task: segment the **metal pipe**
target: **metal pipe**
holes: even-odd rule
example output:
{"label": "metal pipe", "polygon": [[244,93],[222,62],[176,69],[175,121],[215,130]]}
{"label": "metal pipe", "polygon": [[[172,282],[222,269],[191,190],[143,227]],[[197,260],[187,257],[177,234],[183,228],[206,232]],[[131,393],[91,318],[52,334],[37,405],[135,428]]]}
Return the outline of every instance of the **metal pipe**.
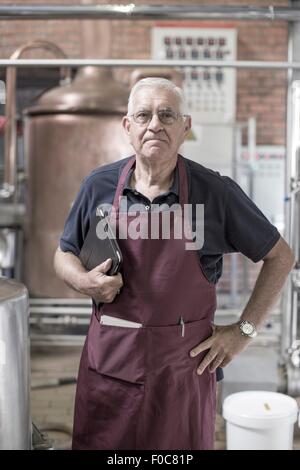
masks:
{"label": "metal pipe", "polygon": [[299,21],[300,17],[300,8],[295,8],[271,6],[261,7],[246,6],[216,5],[212,6],[208,5],[136,5],[132,3],[127,5],[106,5],[20,5],[22,4],[12,5],[7,4],[0,6],[0,19],[11,20],[15,19],[22,20],[33,19],[37,20],[44,19],[104,19],[145,20],[154,19],[165,20],[169,19],[184,20],[198,20],[209,19],[216,20],[220,19],[245,20],[268,20]]}
{"label": "metal pipe", "polygon": [[286,284],[283,298],[282,309],[281,361],[285,366],[287,377],[287,390],[289,394],[299,394],[300,358],[299,321],[299,312],[298,305],[300,292],[297,281],[299,270],[299,209],[300,205],[299,194],[300,186],[299,171],[299,160],[300,138],[299,126],[300,108],[300,80],[293,80],[291,72],[289,72],[288,93],[288,106],[287,155],[286,170],[287,174],[286,189],[288,196],[288,207],[286,213],[286,232],[288,240],[296,258],[296,264]]}
{"label": "metal pipe", "polygon": [[[0,190],[0,199],[6,199],[16,194],[16,176],[17,154],[17,125],[16,116],[17,112],[16,107],[16,67],[8,67],[6,71],[6,82],[7,92],[6,97],[5,116],[6,114],[5,133],[4,172],[4,182],[2,187]],[[18,59],[26,51],[34,49],[45,49],[51,52],[56,56],[65,58],[66,56],[61,49],[51,42],[40,40],[35,40],[20,47],[12,54],[11,58],[13,61]],[[71,79],[71,73],[70,69],[61,69],[61,75],[64,79],[66,81]]]}
{"label": "metal pipe", "polygon": [[[286,147],[285,170],[285,176],[284,189],[285,193],[284,204],[284,218],[285,222],[284,229],[284,235],[288,243],[291,244],[291,223],[292,219],[291,214],[291,164],[292,120],[292,92],[293,70],[288,68],[287,73],[287,100],[286,123]],[[291,325],[292,297],[292,285],[291,276],[290,274],[285,285],[281,301],[281,355],[280,362],[282,365],[286,364],[288,356],[288,350],[291,345],[291,333],[290,335]],[[293,49],[294,45],[292,25],[289,25],[288,54],[288,61],[291,62],[294,60],[294,54]]]}
{"label": "metal pipe", "polygon": [[9,67],[7,66],[18,67],[77,67],[95,66],[106,67],[212,67],[221,68],[250,69],[300,69],[300,62],[263,61],[231,61],[209,60],[153,60],[119,59],[60,59],[56,60],[42,59],[2,59],[0,62],[0,67]]}
{"label": "metal pipe", "polygon": [[[290,189],[291,189],[290,196],[291,217],[290,222],[290,244],[295,256],[297,262],[299,263],[299,210],[300,206],[299,193],[300,184],[298,172],[298,164],[300,144],[300,133],[299,129],[300,111],[300,80],[295,80],[292,85],[292,102],[293,106],[292,115],[290,168],[291,172]],[[298,267],[297,264],[291,276],[292,280],[291,315],[291,329],[290,346],[292,347],[297,339],[299,322],[298,308],[299,292],[294,283],[294,277],[298,271]]]}

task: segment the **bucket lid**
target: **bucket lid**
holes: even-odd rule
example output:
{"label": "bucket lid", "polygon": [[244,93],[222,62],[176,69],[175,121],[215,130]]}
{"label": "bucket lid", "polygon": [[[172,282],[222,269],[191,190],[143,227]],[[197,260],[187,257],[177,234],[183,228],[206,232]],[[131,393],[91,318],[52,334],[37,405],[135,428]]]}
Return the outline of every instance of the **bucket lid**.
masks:
{"label": "bucket lid", "polygon": [[265,391],[246,391],[230,395],[224,400],[223,407],[223,416],[227,421],[247,427],[260,428],[271,427],[276,424],[281,423],[293,423],[297,420],[298,406],[296,400],[289,396],[280,393]]}

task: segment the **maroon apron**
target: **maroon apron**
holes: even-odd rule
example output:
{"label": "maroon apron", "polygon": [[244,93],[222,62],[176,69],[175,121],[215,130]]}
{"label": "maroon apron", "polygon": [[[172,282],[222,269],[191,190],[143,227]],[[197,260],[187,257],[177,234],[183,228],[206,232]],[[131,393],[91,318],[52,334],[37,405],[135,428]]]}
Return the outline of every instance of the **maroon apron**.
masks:
{"label": "maroon apron", "polygon": [[[213,448],[216,401],[216,374],[206,369],[201,376],[196,373],[197,366],[208,351],[203,352],[193,359],[189,355],[190,350],[211,335],[213,318],[216,306],[215,286],[208,281],[202,272],[197,250],[185,250],[185,243],[192,241],[186,238],[178,239],[174,235],[176,217],[182,219],[182,211],[177,211],[171,219],[171,239],[163,239],[161,232],[156,239],[118,239],[124,259],[122,273],[124,285],[112,303],[105,303],[98,309],[94,307],[91,322],[81,358],[76,394],[73,439],[73,449],[132,450],[154,449],[159,450],[185,449],[192,450]],[[135,163],[135,156],[125,166],[120,177],[114,199],[114,206],[118,214],[118,230],[124,229],[124,223],[137,222],[137,216],[119,212],[119,201],[128,173]],[[179,201],[181,206],[188,203],[188,185],[184,159],[178,155],[179,183]],[[134,328],[99,324],[99,317],[103,314],[141,323],[143,328]],[[161,222],[162,212],[146,212],[138,214],[148,220],[150,227],[155,216]]]}

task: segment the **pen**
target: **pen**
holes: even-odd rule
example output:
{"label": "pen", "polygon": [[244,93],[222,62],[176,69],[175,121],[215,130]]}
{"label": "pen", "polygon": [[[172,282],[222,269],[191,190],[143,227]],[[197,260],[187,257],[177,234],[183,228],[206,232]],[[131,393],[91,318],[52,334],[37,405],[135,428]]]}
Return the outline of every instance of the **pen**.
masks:
{"label": "pen", "polygon": [[180,318],[180,323],[182,327],[181,334],[182,337],[184,337],[185,333],[185,325],[182,315]]}

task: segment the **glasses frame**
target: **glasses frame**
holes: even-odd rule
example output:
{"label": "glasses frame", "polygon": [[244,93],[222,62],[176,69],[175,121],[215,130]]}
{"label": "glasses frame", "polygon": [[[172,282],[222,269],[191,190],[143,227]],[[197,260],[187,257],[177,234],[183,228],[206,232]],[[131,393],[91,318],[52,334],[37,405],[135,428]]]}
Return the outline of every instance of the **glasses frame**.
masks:
{"label": "glasses frame", "polygon": [[[174,123],[178,121],[179,117],[181,117],[185,118],[190,116],[187,114],[183,114],[178,112],[171,111],[174,115],[175,119],[174,122],[170,123],[165,123],[162,121],[161,120],[159,116],[159,113],[165,111],[169,111],[167,110],[161,110],[156,113],[152,113],[152,111],[150,115],[151,117],[144,123],[138,122],[135,118],[136,114],[139,114],[137,113],[133,113],[129,115],[126,116],[128,117],[132,117],[134,122],[139,125],[143,126],[147,125],[152,121],[153,115],[155,115],[156,114],[161,124],[168,126],[174,125]],[[144,111],[140,111],[138,112],[142,112]],[[146,111],[145,111],[143,112],[148,112]]]}

